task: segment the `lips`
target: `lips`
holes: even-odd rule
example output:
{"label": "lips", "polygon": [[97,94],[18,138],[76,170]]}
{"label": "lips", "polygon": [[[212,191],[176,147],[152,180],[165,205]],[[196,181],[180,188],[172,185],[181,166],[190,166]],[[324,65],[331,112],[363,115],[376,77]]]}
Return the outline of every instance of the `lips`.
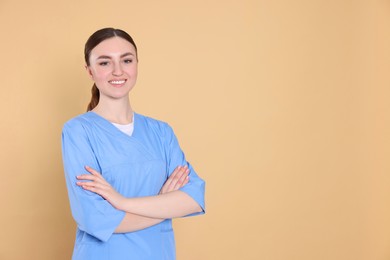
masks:
{"label": "lips", "polygon": [[125,80],[113,80],[109,81],[110,84],[117,85],[121,85],[125,83],[127,81]]}

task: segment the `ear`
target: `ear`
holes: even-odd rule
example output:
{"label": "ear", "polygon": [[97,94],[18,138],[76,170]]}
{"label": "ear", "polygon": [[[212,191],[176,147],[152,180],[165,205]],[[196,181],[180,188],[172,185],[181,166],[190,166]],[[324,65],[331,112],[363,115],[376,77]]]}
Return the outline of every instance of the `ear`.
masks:
{"label": "ear", "polygon": [[93,74],[90,67],[87,65],[85,65],[85,68],[89,77],[93,80]]}

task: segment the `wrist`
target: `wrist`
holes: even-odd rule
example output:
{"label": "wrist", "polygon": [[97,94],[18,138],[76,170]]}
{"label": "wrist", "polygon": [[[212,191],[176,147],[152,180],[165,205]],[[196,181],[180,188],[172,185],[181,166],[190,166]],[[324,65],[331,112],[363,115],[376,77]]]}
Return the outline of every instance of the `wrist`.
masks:
{"label": "wrist", "polygon": [[122,197],[121,202],[121,209],[122,211],[126,211],[126,208],[128,208],[128,205],[130,201],[130,199],[125,197]]}
{"label": "wrist", "polygon": [[126,211],[125,208],[126,208],[127,200],[129,200],[125,197],[119,194],[119,195],[116,201],[115,205],[113,205],[117,210]]}

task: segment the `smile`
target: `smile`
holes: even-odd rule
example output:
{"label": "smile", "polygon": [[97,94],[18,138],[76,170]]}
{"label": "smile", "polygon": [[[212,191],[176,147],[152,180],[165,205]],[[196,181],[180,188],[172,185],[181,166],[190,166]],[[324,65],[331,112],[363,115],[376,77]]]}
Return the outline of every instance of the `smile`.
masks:
{"label": "smile", "polygon": [[125,83],[127,81],[125,80],[113,80],[108,82],[111,84],[116,85],[120,85]]}

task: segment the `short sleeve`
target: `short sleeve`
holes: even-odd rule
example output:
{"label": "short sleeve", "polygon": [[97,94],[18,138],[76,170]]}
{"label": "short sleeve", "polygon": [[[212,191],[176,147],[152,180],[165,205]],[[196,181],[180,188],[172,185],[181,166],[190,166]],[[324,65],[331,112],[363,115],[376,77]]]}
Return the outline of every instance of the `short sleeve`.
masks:
{"label": "short sleeve", "polygon": [[64,125],[62,133],[62,152],[66,183],[72,214],[77,224],[79,229],[93,236],[102,241],[107,241],[111,236],[124,217],[125,213],[116,209],[99,195],[92,192],[83,190],[82,188],[76,185],[76,176],[87,172],[84,167],[87,165],[101,172],[98,161],[94,153],[84,125],[79,121],[72,120]]}
{"label": "short sleeve", "polygon": [[197,175],[193,167],[186,159],[184,154],[174,133],[172,128],[167,124],[166,131],[166,137],[168,145],[168,163],[169,173],[171,174],[177,166],[182,165],[187,165],[190,171],[189,176],[189,183],[179,189],[184,192],[194,199],[202,209],[202,212],[191,214],[189,216],[199,215],[205,213],[205,181]]}

